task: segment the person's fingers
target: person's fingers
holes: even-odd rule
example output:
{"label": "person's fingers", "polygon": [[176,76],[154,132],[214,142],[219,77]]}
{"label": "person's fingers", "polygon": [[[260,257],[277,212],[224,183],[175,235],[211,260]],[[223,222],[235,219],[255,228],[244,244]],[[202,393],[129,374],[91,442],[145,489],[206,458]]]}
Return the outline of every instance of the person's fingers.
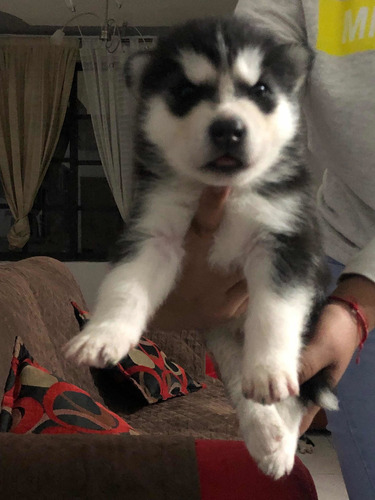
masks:
{"label": "person's fingers", "polygon": [[225,203],[230,191],[230,187],[208,187],[203,192],[199,202],[198,208],[192,222],[191,226],[194,232],[199,235],[203,235],[208,233],[211,234],[215,232],[219,226],[223,216],[225,208]]}
{"label": "person's fingers", "polygon": [[248,296],[239,306],[235,311],[233,315],[235,318],[239,317],[246,313],[246,312],[248,308],[249,300]]}
{"label": "person's fingers", "polygon": [[247,283],[245,279],[242,271],[236,271],[229,274],[226,272],[219,269],[215,269],[215,273],[220,277],[222,283],[222,287],[225,293],[229,299],[233,298],[235,301],[237,296],[241,298],[242,295],[247,295]]}
{"label": "person's fingers", "polygon": [[246,280],[245,279],[241,279],[227,290],[226,293],[227,302],[230,308],[231,316],[238,317],[242,314],[246,312],[248,304],[249,298]]}
{"label": "person's fingers", "polygon": [[240,279],[242,280],[238,281],[226,291],[226,295],[229,301],[233,301],[234,302],[238,301],[243,302],[247,297],[248,299],[248,294],[247,283],[245,279]]}

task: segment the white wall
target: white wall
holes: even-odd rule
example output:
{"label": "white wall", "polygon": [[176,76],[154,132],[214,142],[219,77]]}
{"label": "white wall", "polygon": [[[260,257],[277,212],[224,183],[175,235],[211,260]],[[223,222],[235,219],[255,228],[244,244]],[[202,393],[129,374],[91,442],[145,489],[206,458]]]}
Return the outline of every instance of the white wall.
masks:
{"label": "white wall", "polygon": [[[151,26],[167,26],[191,17],[195,17],[224,14],[232,12],[238,0],[123,0],[121,9],[117,8],[115,0],[109,0],[109,17],[114,17],[119,25],[126,22],[132,25]],[[63,25],[74,15],[68,7],[70,0],[0,0],[0,10],[18,17],[32,25]],[[88,12],[94,12],[102,19],[104,19],[105,9],[105,0],[72,0],[76,7],[76,13]],[[101,24],[92,16],[86,16],[79,19],[75,24],[94,26]]]}
{"label": "white wall", "polygon": [[105,262],[66,262],[65,264],[70,270],[80,286],[88,306],[89,310],[92,310],[96,299],[98,289],[108,269],[108,264]]}

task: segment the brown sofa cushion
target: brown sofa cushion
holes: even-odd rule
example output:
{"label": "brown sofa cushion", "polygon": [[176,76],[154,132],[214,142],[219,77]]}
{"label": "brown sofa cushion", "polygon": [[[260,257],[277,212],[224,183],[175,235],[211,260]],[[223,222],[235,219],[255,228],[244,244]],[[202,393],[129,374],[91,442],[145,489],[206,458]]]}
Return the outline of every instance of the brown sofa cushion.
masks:
{"label": "brown sofa cushion", "polygon": [[168,356],[186,369],[191,376],[199,380],[205,376],[205,360],[206,348],[201,334],[196,330],[169,331],[153,330],[147,330],[143,335],[150,339],[158,345],[160,349],[168,353]]}
{"label": "brown sofa cushion", "polygon": [[67,379],[86,390],[97,400],[102,401],[93,381],[88,368],[78,366],[67,361],[62,354],[62,346],[79,331],[77,323],[72,310],[71,301],[75,301],[85,307],[85,303],[80,289],[69,269],[62,263],[54,259],[46,257],[35,257],[16,262],[0,264],[0,306],[1,328],[0,337],[1,341],[0,358],[0,391],[4,387],[8,372],[15,336],[20,335],[41,365],[52,371],[61,378]]}
{"label": "brown sofa cushion", "polygon": [[2,391],[5,384],[9,369],[9,360],[11,359],[15,335],[22,335],[42,364],[49,369],[53,369],[57,375],[63,376],[63,368],[55,352],[55,348],[50,339],[49,333],[42,316],[38,301],[29,285],[28,281],[20,272],[22,268],[21,263],[0,264],[0,307],[1,327],[0,372],[0,386]]}
{"label": "brown sofa cushion", "polygon": [[206,384],[206,389],[189,394],[185,397],[178,397],[153,405],[146,405],[139,411],[133,411],[123,407],[123,401],[119,400],[118,395],[113,396],[113,388],[105,391],[107,396],[112,397],[109,402],[110,408],[125,419],[131,426],[143,433],[155,435],[170,435],[177,434],[185,436],[192,436],[198,439],[216,439],[241,440],[236,414],[227,400],[222,382],[207,377],[202,380]]}

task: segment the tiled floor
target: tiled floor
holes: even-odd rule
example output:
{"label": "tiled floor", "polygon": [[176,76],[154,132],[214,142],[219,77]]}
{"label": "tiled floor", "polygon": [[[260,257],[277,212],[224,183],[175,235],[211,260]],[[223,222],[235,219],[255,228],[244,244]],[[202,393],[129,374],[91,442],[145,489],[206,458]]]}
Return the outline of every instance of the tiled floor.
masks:
{"label": "tiled floor", "polygon": [[308,468],[314,480],[318,494],[319,500],[348,500],[348,497],[342,476],[336,453],[333,447],[331,437],[324,434],[314,434],[309,436],[316,446],[312,454],[302,454],[298,453],[298,455]]}

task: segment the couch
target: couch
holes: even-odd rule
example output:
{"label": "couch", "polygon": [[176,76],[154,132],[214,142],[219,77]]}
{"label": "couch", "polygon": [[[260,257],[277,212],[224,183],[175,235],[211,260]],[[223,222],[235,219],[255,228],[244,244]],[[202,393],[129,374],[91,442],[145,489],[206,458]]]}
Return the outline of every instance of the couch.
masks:
{"label": "couch", "polygon": [[309,472],[297,457],[293,471],[288,477],[275,481],[262,474],[249,456],[239,435],[235,415],[226,398],[221,381],[205,375],[205,349],[197,332],[147,332],[147,335],[194,377],[205,384],[205,388],[193,393],[155,404],[139,406],[135,410],[121,404],[125,396],[116,399],[112,385],[101,378],[100,372],[77,366],[67,361],[62,355],[61,348],[78,330],[78,323],[72,311],[71,300],[85,308],[85,302],[80,289],[67,267],[59,261],[45,257],[35,257],[12,263],[0,263],[0,399],[9,370],[15,336],[20,334],[25,344],[39,364],[62,379],[76,385],[89,393],[93,399],[121,415],[139,434],[104,435],[86,434],[15,434],[8,432],[0,432],[0,485],[2,498],[75,499],[120,499],[135,498],[139,500],[257,500],[262,499],[317,500],[316,490]]}

